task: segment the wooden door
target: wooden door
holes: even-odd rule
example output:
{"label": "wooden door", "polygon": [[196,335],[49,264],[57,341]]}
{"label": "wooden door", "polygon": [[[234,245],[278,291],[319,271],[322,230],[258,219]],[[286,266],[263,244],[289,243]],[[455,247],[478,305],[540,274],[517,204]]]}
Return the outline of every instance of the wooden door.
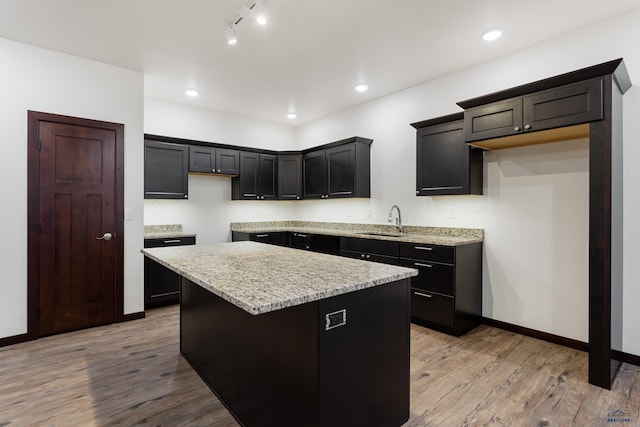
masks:
{"label": "wooden door", "polygon": [[30,115],[30,139],[37,147],[30,147],[30,209],[30,226],[35,228],[35,235],[30,235],[29,258],[36,259],[30,267],[30,294],[36,293],[36,303],[37,319],[37,335],[42,336],[114,322],[122,315],[122,247],[123,233],[122,212],[117,208],[122,206],[122,154],[116,151],[122,140],[122,125],[111,124],[37,113]]}

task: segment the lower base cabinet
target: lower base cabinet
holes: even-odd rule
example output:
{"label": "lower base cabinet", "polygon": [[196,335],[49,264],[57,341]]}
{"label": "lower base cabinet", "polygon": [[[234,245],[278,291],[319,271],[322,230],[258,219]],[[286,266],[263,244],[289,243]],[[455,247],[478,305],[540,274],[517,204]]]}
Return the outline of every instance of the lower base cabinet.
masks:
{"label": "lower base cabinet", "polygon": [[363,238],[326,236],[317,234],[286,232],[256,233],[232,232],[232,241],[249,240],[288,246],[294,248],[314,251],[417,269],[420,274],[411,278],[411,322],[457,336],[463,335],[482,323],[482,242],[453,246],[436,245]]}
{"label": "lower base cabinet", "polygon": [[474,243],[452,247],[447,246],[417,244],[402,242],[400,246],[400,265],[418,269],[419,274],[411,279],[411,321],[436,330],[458,336],[465,334],[480,324],[482,320],[482,242]]}
{"label": "lower base cabinet", "polygon": [[[178,303],[179,301],[180,276],[174,272],[145,256],[144,261],[144,304],[145,310]],[[189,245],[195,245],[195,236],[188,236],[190,237],[144,239],[144,248]]]}

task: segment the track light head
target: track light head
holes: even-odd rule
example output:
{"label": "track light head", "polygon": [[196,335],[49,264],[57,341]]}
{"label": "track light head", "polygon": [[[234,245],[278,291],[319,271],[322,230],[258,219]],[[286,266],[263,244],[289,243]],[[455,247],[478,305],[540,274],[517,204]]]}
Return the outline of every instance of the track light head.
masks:
{"label": "track light head", "polygon": [[234,45],[237,43],[237,39],[235,25],[230,25],[225,31],[228,45]]}

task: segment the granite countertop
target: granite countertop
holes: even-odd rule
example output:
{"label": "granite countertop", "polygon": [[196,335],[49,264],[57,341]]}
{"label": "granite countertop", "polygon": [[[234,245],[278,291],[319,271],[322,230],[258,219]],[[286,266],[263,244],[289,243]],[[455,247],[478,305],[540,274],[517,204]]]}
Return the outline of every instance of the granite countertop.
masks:
{"label": "granite countertop", "polygon": [[143,254],[244,310],[255,315],[326,298],[399,280],[418,275],[417,270],[413,269],[306,251],[253,242],[239,242],[142,249]]}
{"label": "granite countertop", "polygon": [[172,238],[191,237],[195,237],[197,234],[187,233],[182,233],[182,224],[165,224],[161,225],[144,225],[144,239],[165,238]]}
{"label": "granite countertop", "polygon": [[278,221],[276,222],[255,222],[231,223],[231,231],[254,233],[284,231],[349,237],[353,237],[404,242],[450,246],[455,246],[479,242],[483,242],[484,229],[442,227],[404,226],[402,234],[398,233],[396,227],[392,225],[336,223],[293,221]]}

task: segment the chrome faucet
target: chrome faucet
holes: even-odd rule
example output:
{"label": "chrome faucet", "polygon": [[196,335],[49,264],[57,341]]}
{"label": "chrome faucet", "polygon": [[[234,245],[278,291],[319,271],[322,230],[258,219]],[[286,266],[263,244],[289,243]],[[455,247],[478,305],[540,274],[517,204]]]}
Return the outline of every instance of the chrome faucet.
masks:
{"label": "chrome faucet", "polygon": [[393,222],[393,212],[394,208],[397,210],[398,214],[395,223],[399,233],[403,233],[403,225],[402,225],[400,209],[397,205],[393,205],[390,210],[389,212],[388,221],[389,223]]}

